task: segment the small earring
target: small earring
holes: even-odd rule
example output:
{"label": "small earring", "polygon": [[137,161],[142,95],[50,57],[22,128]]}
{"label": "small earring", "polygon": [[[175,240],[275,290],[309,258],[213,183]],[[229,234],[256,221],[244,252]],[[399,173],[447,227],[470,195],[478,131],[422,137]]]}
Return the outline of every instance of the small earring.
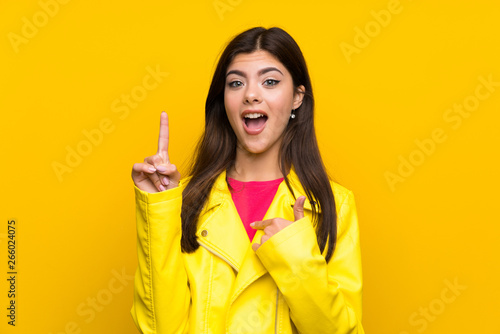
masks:
{"label": "small earring", "polygon": [[296,110],[294,109],[292,109],[292,112],[290,116],[291,119],[294,119],[296,116],[293,112]]}

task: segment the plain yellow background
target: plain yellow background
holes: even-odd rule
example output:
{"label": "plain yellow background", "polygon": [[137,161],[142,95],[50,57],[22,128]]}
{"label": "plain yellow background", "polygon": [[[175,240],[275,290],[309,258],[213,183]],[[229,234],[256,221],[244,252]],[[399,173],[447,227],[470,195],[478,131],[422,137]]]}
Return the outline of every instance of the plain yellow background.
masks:
{"label": "plain yellow background", "polygon": [[[316,126],[323,157],[333,179],[354,192],[358,209],[364,274],[363,323],[367,334],[495,333],[500,312],[499,267],[498,160],[500,96],[500,25],[498,4],[492,1],[440,1],[420,0],[343,2],[234,0],[131,2],[73,1],[7,1],[0,3],[0,143],[1,147],[0,306],[0,333],[137,333],[130,312],[133,288],[131,279],[136,267],[135,211],[131,167],[156,151],[160,112],[168,111],[171,125],[170,158],[184,168],[203,126],[204,103],[218,55],[232,36],[252,26],[281,26],[297,40],[308,63],[316,99]],[[7,220],[17,220],[17,327],[7,326]],[[150,71],[162,72],[153,81]]]}

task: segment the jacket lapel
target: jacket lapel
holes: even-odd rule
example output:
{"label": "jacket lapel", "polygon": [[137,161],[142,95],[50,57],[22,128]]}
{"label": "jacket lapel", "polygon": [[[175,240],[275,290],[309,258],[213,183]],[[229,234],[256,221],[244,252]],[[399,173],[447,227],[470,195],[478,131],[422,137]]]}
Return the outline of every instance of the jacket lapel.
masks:
{"label": "jacket lapel", "polygon": [[[264,234],[263,230],[258,229],[252,241],[248,247],[246,253],[241,269],[238,273],[234,285],[231,298],[231,305],[245,288],[262,276],[268,272],[252,248],[252,243],[261,243],[261,238]],[[263,219],[263,220],[270,219],[277,217],[281,217],[286,219],[290,219],[290,213],[293,221],[293,208],[289,205],[291,196],[284,182],[282,182],[279,187],[275,196],[270,206]],[[286,202],[286,206],[282,204]]]}
{"label": "jacket lapel", "polygon": [[[237,273],[232,292],[231,305],[244,289],[267,272],[252,248],[252,243],[259,243],[264,232],[258,229],[251,243],[232,200],[226,181],[226,173],[222,172],[214,183],[211,194],[201,215],[196,234],[200,244],[232,266]],[[304,194],[303,190],[293,169],[292,168],[288,177],[295,195],[295,199],[284,182],[281,183],[273,200],[263,220],[279,217],[292,221],[294,220],[293,207],[296,198]],[[310,202],[306,201],[304,206],[305,210],[311,210]]]}
{"label": "jacket lapel", "polygon": [[[263,219],[264,220],[280,217],[292,221],[296,220],[293,213],[293,206],[295,203],[295,199],[302,195],[304,195],[304,191],[298,182],[298,178],[293,168],[288,176],[290,184],[295,195],[295,198],[292,195],[285,182],[280,184],[272,202]],[[262,230],[258,230],[247,249],[241,268],[236,277],[231,298],[231,305],[243,290],[262,276],[267,273],[267,269],[263,266],[261,261],[252,248],[252,243],[260,243],[261,238],[264,233]],[[304,210],[311,210],[310,202],[306,200],[304,204]]]}
{"label": "jacket lapel", "polygon": [[247,248],[250,243],[247,234],[232,200],[226,181],[226,173],[222,172],[215,181],[210,195],[200,216],[196,234],[200,245],[206,248],[213,253],[221,258],[229,264],[239,273]]}

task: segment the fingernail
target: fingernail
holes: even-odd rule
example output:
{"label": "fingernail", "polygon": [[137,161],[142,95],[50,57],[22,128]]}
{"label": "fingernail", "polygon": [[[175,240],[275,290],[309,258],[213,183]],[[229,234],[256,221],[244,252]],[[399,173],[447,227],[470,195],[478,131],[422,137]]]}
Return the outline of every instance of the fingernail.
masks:
{"label": "fingernail", "polygon": [[166,188],[162,185],[159,186],[160,191],[165,191]]}
{"label": "fingernail", "polygon": [[253,222],[249,224],[251,225],[249,226],[254,226],[256,224]]}
{"label": "fingernail", "polygon": [[167,169],[165,166],[159,165],[155,167],[157,168],[156,169],[161,172],[165,172]]}
{"label": "fingernail", "polygon": [[157,170],[155,168],[151,166],[151,167],[148,168],[150,172],[154,172]]}
{"label": "fingernail", "polygon": [[164,185],[168,185],[169,183],[169,181],[167,177],[163,177],[163,183]]}

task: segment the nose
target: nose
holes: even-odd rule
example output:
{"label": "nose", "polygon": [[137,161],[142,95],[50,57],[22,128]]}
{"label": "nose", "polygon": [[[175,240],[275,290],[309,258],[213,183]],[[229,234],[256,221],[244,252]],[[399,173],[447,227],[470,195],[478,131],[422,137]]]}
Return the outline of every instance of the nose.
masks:
{"label": "nose", "polygon": [[257,85],[252,84],[248,84],[244,95],[245,103],[260,103],[261,101],[261,96],[258,87],[255,86]]}

